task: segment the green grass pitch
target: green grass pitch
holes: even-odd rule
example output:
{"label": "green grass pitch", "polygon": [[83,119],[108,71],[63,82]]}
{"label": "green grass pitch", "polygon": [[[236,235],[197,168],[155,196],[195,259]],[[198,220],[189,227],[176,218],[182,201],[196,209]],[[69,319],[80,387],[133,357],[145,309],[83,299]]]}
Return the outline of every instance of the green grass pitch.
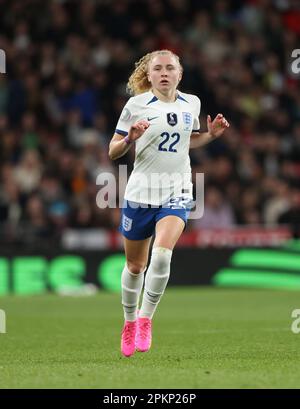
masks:
{"label": "green grass pitch", "polygon": [[298,292],[255,290],[204,288],[199,287],[173,288],[169,287],[157,311],[153,324],[153,344],[149,353],[137,353],[129,359],[120,355],[120,335],[123,319],[120,304],[120,295],[100,292],[96,296],[76,298],[48,295],[29,297],[10,296],[0,299],[0,308],[6,311],[7,334],[0,334],[0,388],[200,388],[300,388],[300,334],[294,334],[291,330],[292,319],[291,311],[300,307],[300,298]]}

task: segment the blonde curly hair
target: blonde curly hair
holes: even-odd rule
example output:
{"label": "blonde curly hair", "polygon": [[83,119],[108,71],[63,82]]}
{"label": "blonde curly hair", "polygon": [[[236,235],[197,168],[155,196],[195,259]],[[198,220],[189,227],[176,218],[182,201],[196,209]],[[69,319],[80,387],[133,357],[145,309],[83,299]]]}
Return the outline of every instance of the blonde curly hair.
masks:
{"label": "blonde curly hair", "polygon": [[157,50],[150,53],[148,53],[135,63],[135,68],[128,80],[127,87],[127,92],[132,95],[137,95],[146,92],[150,90],[152,85],[148,80],[148,71],[149,65],[151,61],[155,56],[160,55],[164,55],[169,54],[173,56],[177,61],[180,67],[181,73],[184,69],[180,63],[179,57],[176,54],[169,50]]}

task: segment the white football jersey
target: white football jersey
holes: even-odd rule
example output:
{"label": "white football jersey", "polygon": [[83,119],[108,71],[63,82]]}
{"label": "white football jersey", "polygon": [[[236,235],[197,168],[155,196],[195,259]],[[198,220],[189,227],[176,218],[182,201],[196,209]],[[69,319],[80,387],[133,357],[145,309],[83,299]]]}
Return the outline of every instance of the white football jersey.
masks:
{"label": "white football jersey", "polygon": [[123,109],[116,128],[116,133],[126,136],[132,124],[138,120],[144,119],[150,122],[150,126],[135,143],[135,158],[134,167],[127,184],[124,196],[126,200],[144,204],[161,205],[173,198],[183,197],[192,199],[191,171],[189,153],[190,138],[192,131],[199,131],[200,127],[199,118],[201,104],[199,98],[194,95],[178,92],[176,102],[162,102],[150,91],[130,98]]}

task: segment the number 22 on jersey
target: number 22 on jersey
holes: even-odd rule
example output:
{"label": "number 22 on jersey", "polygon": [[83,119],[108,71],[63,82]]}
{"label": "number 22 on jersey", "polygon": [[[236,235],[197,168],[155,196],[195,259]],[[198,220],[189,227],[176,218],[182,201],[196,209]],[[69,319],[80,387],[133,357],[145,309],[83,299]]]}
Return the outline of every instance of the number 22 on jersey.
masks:
{"label": "number 22 on jersey", "polygon": [[[164,132],[160,135],[163,139],[162,141],[159,145],[157,150],[162,151],[177,152],[177,149],[174,148],[177,143],[179,142],[180,138],[180,134],[176,132],[171,134],[168,133],[168,132]],[[169,141],[169,145],[168,143]]]}

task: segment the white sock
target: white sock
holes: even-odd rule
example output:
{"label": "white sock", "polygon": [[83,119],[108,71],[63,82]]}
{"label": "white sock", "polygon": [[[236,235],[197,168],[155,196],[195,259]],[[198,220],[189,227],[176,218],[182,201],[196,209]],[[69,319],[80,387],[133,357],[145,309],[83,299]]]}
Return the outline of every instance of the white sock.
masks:
{"label": "white sock", "polygon": [[159,302],[164,292],[169,278],[170,272],[170,266],[172,254],[172,250],[166,248],[160,247],[156,247],[152,249],[151,261],[146,275],[144,292],[143,297],[142,304],[139,315],[141,317],[146,317],[152,319],[153,316]]}
{"label": "white sock", "polygon": [[144,274],[145,270],[139,274],[134,274],[130,272],[126,263],[122,273],[121,279],[122,291],[122,303],[124,312],[124,316],[125,320],[130,321],[135,321],[137,318],[137,310],[139,299],[140,294],[143,286],[144,278]]}

